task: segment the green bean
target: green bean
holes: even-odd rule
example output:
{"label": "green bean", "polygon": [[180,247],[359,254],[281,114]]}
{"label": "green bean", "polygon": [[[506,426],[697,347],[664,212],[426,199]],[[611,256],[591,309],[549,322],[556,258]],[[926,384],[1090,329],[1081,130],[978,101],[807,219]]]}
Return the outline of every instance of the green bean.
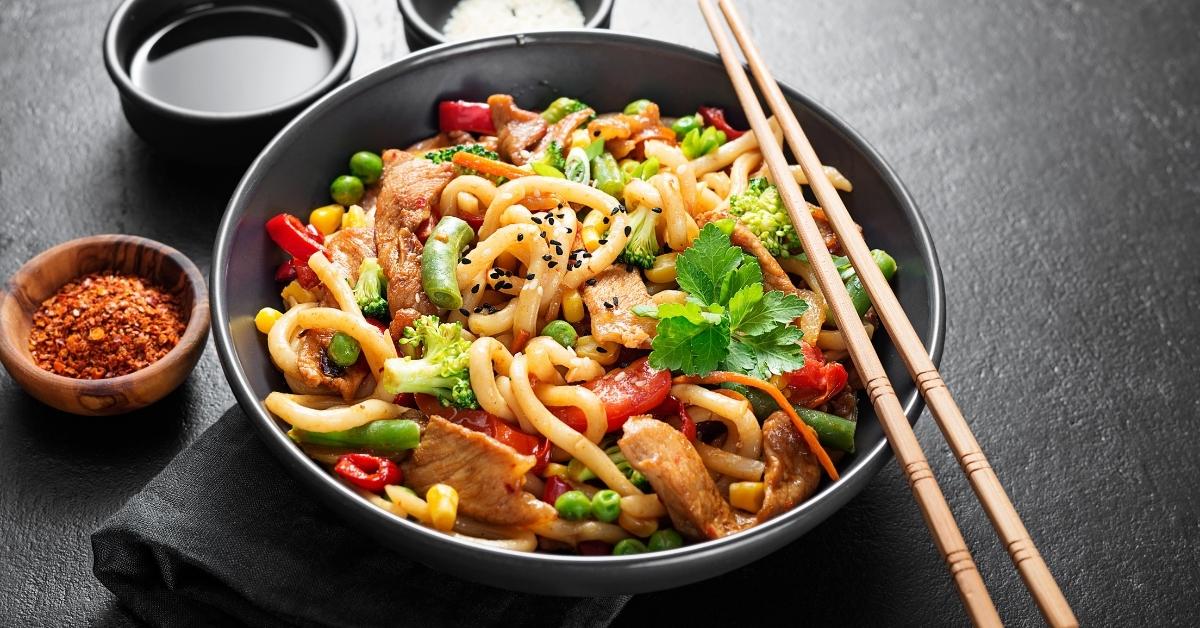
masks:
{"label": "green bean", "polygon": [[855,448],[854,439],[855,435],[856,423],[838,416],[798,406],[793,407],[804,422],[815,430],[820,444],[854,454]]}
{"label": "green bean", "polygon": [[587,105],[575,99],[567,97],[560,97],[553,101],[541,114],[542,118],[548,123],[552,124],[557,122],[566,116],[577,111],[587,108]]}
{"label": "green bean", "polygon": [[592,176],[595,180],[595,187],[606,193],[619,198],[624,187],[622,173],[614,157],[609,152],[603,152],[591,161]]}
{"label": "green bean", "polygon": [[416,448],[420,441],[420,427],[416,422],[404,419],[384,419],[346,430],[331,432],[312,432],[293,428],[287,433],[292,439],[302,443],[341,448],[363,448],[379,452],[399,452]]}
{"label": "green bean", "polygon": [[567,468],[567,473],[568,477],[577,482],[584,482],[593,479],[597,477],[589,468],[576,458],[572,458],[568,463]]}
{"label": "green bean", "polygon": [[613,548],[613,555],[628,555],[646,553],[648,549],[645,544],[639,540],[631,538],[627,538],[619,541]]}
{"label": "green bean", "polygon": [[474,232],[466,222],[454,216],[445,216],[439,221],[430,234],[425,244],[421,259],[421,269],[422,287],[432,303],[441,308],[454,310],[462,307],[463,300],[456,277],[456,268],[461,251],[474,239]]}
{"label": "green bean", "polygon": [[[872,304],[860,277],[856,273],[845,280],[845,285],[857,312],[860,317],[864,315]],[[890,281],[896,272],[897,266],[895,261],[886,251],[875,249],[870,252],[872,257],[885,279]]]}
{"label": "green bean", "polygon": [[591,511],[591,502],[583,492],[578,490],[572,490],[564,493],[557,498],[554,505],[560,517],[567,520],[581,520],[587,518]]}
{"label": "green bean", "polygon": [[562,320],[555,320],[546,324],[540,335],[552,337],[556,342],[569,349],[574,347],[577,337],[577,333],[570,323]]}
{"label": "green bean", "polygon": [[677,141],[681,141],[692,129],[702,128],[703,124],[702,119],[699,115],[691,115],[679,118],[672,124],[671,128],[675,133]]}
{"label": "green bean", "polygon": [[619,517],[621,513],[620,501],[622,497],[617,492],[609,489],[605,489],[597,492],[593,495],[591,502],[591,508],[593,516],[599,521],[609,523],[616,521]]}
{"label": "green bean", "polygon": [[750,404],[753,412],[760,422],[764,421],[771,414],[780,408],[771,395],[761,390],[736,383],[729,382],[720,385],[720,387],[732,390],[746,397]]}
{"label": "green bean", "polygon": [[677,548],[682,546],[683,540],[680,534],[672,528],[665,528],[654,532],[649,538],[648,545],[649,551],[662,551]]}
{"label": "green bean", "polygon": [[635,115],[643,113],[647,107],[654,103],[647,99],[638,99],[627,104],[623,111],[624,114],[629,115]]}

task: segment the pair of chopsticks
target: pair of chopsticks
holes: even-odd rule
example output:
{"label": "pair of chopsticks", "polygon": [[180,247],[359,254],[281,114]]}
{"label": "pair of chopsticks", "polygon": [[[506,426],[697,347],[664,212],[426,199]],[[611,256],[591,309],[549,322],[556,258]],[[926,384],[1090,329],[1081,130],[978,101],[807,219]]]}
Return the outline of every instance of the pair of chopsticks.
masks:
{"label": "pair of chopsticks", "polygon": [[[927,352],[888,283],[876,265],[838,193],[823,173],[822,165],[730,0],[718,0],[720,8],[812,189],[868,293],[870,299],[999,536],[1047,622],[1053,626],[1078,626],[1077,620]],[[835,319],[897,459],[906,476],[933,537],[957,585],[968,614],[976,625],[1001,625],[999,616],[933,473],[828,252],[799,187],[790,172],[782,148],[773,141],[767,118],[710,1],[699,0],[700,7],[751,127],[759,139],[760,148]]]}

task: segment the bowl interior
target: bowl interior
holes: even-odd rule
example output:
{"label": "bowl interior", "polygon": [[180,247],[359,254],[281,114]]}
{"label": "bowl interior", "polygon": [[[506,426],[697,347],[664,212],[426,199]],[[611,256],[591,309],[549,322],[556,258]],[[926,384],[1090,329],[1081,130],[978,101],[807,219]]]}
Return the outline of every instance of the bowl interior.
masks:
{"label": "bowl interior", "polygon": [[[304,215],[313,207],[327,203],[328,182],[343,170],[346,156],[358,150],[400,147],[436,133],[436,102],[441,99],[484,100],[490,93],[510,92],[521,106],[539,109],[561,94],[579,98],[601,111],[620,110],[631,99],[650,98],[670,117],[693,112],[699,104],[725,107],[734,125],[744,127],[735,95],[716,56],[643,38],[600,31],[561,31],[496,37],[436,48],[410,57],[353,82],[317,103],[282,132],[253,165],[232,199],[218,239],[213,280],[218,349],[236,395],[279,457],[341,512],[384,541],[436,567],[504,587],[575,595],[640,591],[677,586],[727,571],[761,556],[811,528],[859,491],[889,455],[885,439],[869,404],[862,402],[855,454],[841,462],[843,480],[823,486],[816,496],[787,514],[742,534],[648,557],[604,558],[614,569],[595,569],[596,559],[522,554],[472,546],[430,532],[367,505],[292,447],[260,402],[269,392],[285,387],[252,320],[263,305],[277,305],[279,288],[270,271],[285,258],[266,236],[262,224],[279,210]],[[784,90],[822,160],[840,169],[855,185],[846,201],[872,247],[889,250],[900,267],[893,288],[935,360],[941,350],[942,310],[940,277],[927,232],[898,181],[872,150],[835,117],[791,89]],[[881,333],[876,337],[880,355],[911,421],[919,414],[919,399],[895,350]],[[619,564],[636,570],[641,577],[631,579]]]}

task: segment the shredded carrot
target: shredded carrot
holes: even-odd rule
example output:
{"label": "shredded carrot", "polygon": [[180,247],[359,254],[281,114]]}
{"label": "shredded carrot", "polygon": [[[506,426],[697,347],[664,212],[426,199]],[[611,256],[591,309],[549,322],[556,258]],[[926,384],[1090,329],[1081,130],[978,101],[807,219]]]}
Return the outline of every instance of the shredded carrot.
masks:
{"label": "shredded carrot", "polygon": [[556,196],[550,195],[528,195],[518,202],[532,212],[546,211],[558,207],[560,202]]}
{"label": "shredded carrot", "polygon": [[458,151],[452,158],[452,162],[461,167],[471,169],[486,175],[498,176],[513,179],[534,174],[520,169],[510,164],[480,156],[466,151]]}
{"label": "shredded carrot", "polygon": [[531,337],[530,331],[520,330],[516,332],[512,345],[512,350],[514,353],[522,350]]}
{"label": "shredded carrot", "polygon": [[778,388],[770,384],[742,374],[720,371],[715,371],[704,377],[692,376],[682,376],[674,378],[674,383],[717,384],[728,382],[736,383],[762,390],[768,393],[788,416],[831,479],[835,480],[839,479],[839,474],[833,463],[820,443],[814,430],[804,422]]}

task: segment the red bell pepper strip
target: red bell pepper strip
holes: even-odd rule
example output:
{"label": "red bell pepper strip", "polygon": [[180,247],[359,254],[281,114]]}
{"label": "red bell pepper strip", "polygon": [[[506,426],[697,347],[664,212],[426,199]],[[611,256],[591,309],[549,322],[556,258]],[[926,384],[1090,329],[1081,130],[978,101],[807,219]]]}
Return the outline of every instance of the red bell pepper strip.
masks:
{"label": "red bell pepper strip", "polygon": [[274,276],[275,281],[281,283],[287,283],[293,280],[297,279],[297,272],[294,263],[294,257],[282,263],[277,269]]}
{"label": "red bell pepper strip", "polygon": [[734,140],[742,135],[747,131],[740,131],[732,128],[726,120],[724,111],[721,108],[702,106],[698,108],[698,112],[704,121],[705,125],[712,126],[725,133],[727,140]]}
{"label": "red bell pepper strip", "polygon": [[804,366],[798,370],[784,373],[783,378],[794,390],[790,398],[804,407],[814,408],[826,403],[847,385],[848,375],[843,365],[837,362],[827,363],[821,350],[814,345],[803,343],[802,348],[805,358]]}
{"label": "red bell pepper strip", "polygon": [[552,476],[546,480],[542,496],[542,500],[550,504],[554,504],[560,495],[574,489],[571,485],[561,478],[556,476]]}
{"label": "red bell pepper strip", "polygon": [[403,473],[398,465],[389,459],[362,453],[340,455],[334,467],[334,472],[355,486],[374,492],[382,491],[388,484],[397,485],[403,481]]}
{"label": "red bell pepper strip", "polygon": [[306,261],[315,253],[323,250],[322,241],[316,239],[301,221],[294,216],[282,212],[270,219],[266,224],[266,230],[274,242],[293,257]]}
{"label": "red bell pepper strip", "polygon": [[696,422],[691,418],[682,402],[673,395],[669,395],[651,414],[674,425],[673,420],[677,419],[679,423],[677,429],[690,441],[695,441],[697,436]]}
{"label": "red bell pepper strip", "polygon": [[493,123],[489,105],[485,103],[478,103],[459,100],[457,101],[440,101],[439,106],[439,130],[443,132],[462,131],[490,135],[496,135],[496,130]]}
{"label": "red bell pepper strip", "polygon": [[295,258],[293,258],[280,265],[275,274],[275,280],[281,282],[288,282],[295,279],[300,285],[306,289],[311,289],[319,284],[320,280],[316,274],[306,263]]}
{"label": "red bell pepper strip", "polygon": [[316,226],[310,223],[305,226],[306,231],[314,240],[323,245],[324,241],[324,236]]}

